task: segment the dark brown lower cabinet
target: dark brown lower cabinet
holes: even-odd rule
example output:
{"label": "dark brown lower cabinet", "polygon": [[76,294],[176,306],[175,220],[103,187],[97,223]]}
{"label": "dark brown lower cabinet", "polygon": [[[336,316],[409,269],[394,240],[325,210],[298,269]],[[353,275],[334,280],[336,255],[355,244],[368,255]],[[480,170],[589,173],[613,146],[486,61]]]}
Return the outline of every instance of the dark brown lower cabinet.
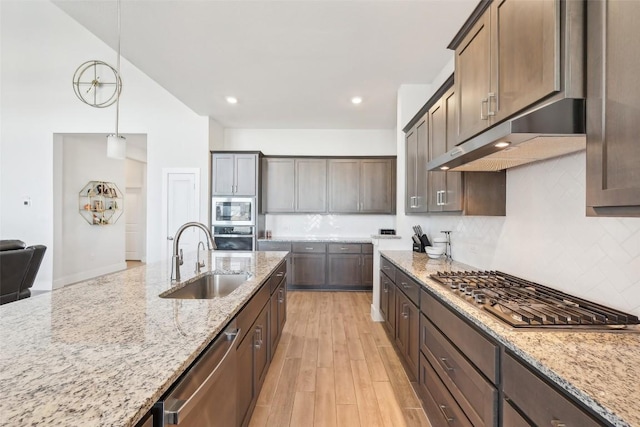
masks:
{"label": "dark brown lower cabinet", "polygon": [[243,427],[248,425],[259,394],[267,374],[273,354],[279,341],[286,318],[286,261],[277,267],[271,276],[245,306],[236,317],[237,324],[240,331],[240,344],[236,347],[237,367],[237,415],[238,425]]}
{"label": "dark brown lower cabinet", "polygon": [[464,413],[455,400],[441,381],[424,355],[421,354],[419,365],[419,388],[422,396],[425,409],[432,427],[472,427],[473,425],[466,417]]}
{"label": "dark brown lower cabinet", "polygon": [[270,354],[273,358],[278,343],[281,337],[282,332],[286,319],[286,279],[283,278],[278,286],[271,296],[270,301]]}
{"label": "dark brown lower cabinet", "polygon": [[503,426],[514,427],[532,427],[532,425],[512,406],[508,400],[503,399]]}
{"label": "dark brown lower cabinet", "polygon": [[326,280],[326,256],[324,253],[320,254],[303,254],[293,253],[291,255],[292,275],[291,284],[296,287],[313,287],[317,288],[325,284]]}
{"label": "dark brown lower cabinet", "polygon": [[403,357],[409,372],[410,379],[414,380],[418,378],[419,352],[419,311],[417,306],[397,287],[395,293],[396,324],[395,331],[395,341],[397,346]]}
{"label": "dark brown lower cabinet", "polygon": [[601,422],[597,421],[586,412],[576,405],[523,364],[505,351],[502,364],[503,388],[506,399],[523,414],[535,425],[546,426],[570,426],[593,427],[606,425]]}
{"label": "dark brown lower cabinet", "polygon": [[361,255],[357,254],[329,254],[328,256],[329,286],[337,286],[360,285],[362,282],[362,262]]}
{"label": "dark brown lower cabinet", "polygon": [[362,254],[362,285],[367,288],[371,288],[373,285],[373,278],[374,274],[373,265],[373,255]]}

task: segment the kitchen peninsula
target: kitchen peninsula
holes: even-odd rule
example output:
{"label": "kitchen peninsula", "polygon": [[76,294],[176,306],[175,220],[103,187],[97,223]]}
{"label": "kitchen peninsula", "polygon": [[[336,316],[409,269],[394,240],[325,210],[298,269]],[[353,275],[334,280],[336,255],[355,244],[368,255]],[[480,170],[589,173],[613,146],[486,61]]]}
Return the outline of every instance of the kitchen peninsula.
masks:
{"label": "kitchen peninsula", "polygon": [[[177,285],[170,281],[170,261],[161,262],[100,277],[1,307],[0,389],[4,390],[0,408],[2,425],[96,426],[101,425],[133,426],[170,387],[256,292],[287,255],[281,252],[229,253],[215,251],[207,262],[203,272],[250,272],[251,278],[226,297],[206,300],[163,299],[158,295]],[[184,281],[196,276],[190,266],[195,265],[195,256],[186,258],[182,271]]]}

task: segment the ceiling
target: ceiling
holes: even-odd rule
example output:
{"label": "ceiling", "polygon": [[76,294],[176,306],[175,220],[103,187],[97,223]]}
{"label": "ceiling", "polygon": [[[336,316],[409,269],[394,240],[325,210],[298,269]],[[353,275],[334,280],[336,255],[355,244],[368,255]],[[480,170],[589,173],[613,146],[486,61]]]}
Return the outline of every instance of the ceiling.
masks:
{"label": "ceiling", "polygon": [[[122,55],[198,114],[212,117],[226,128],[393,129],[396,124],[396,95],[400,84],[423,84],[432,82],[453,55],[446,47],[479,0],[367,1],[297,0],[293,1],[141,0],[122,0]],[[116,5],[115,0],[54,0],[55,4],[77,21],[112,47],[117,44]],[[225,101],[225,96],[235,96],[239,102],[233,106]],[[363,104],[353,105],[350,100],[354,96],[362,96]],[[126,75],[122,76],[126,92]]]}

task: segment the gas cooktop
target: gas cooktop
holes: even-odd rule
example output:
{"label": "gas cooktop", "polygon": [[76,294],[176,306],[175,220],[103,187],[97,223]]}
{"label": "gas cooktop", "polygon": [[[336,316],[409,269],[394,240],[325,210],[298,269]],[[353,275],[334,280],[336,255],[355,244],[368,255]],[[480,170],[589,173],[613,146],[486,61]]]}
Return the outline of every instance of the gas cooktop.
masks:
{"label": "gas cooktop", "polygon": [[516,328],[572,328],[606,330],[626,329],[631,325],[640,324],[639,317],[595,303],[571,295],[545,286],[497,271],[465,271],[461,272],[438,272],[429,276],[450,289],[458,296],[474,303],[501,320]]}

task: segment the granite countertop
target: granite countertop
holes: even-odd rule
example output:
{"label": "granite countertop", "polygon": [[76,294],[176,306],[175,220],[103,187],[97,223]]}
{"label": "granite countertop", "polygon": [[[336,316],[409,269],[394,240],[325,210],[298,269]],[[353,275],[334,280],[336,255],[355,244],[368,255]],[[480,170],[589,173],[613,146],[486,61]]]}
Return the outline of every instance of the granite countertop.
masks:
{"label": "granite countertop", "polygon": [[[176,285],[170,282],[170,261],[152,264],[104,276],[0,307],[0,424],[4,426],[132,426],[140,419],[226,325],[257,290],[287,253],[278,252],[233,253],[216,251],[208,259],[203,273],[211,271],[226,272],[249,271],[253,276],[228,296],[209,300],[162,299],[158,295]],[[183,282],[194,276],[195,259],[186,255],[181,271]]]}
{"label": "granite countertop", "polygon": [[[430,259],[426,255],[407,251],[382,251],[381,253],[412,277],[420,282],[461,315],[528,362],[561,388],[616,426],[640,426],[640,388],[637,383],[640,376],[640,331],[627,332],[563,331],[517,330],[503,323],[474,305],[456,296],[443,286],[429,278],[429,274],[446,269],[443,261]],[[453,262],[451,270],[478,270],[470,266]]]}

